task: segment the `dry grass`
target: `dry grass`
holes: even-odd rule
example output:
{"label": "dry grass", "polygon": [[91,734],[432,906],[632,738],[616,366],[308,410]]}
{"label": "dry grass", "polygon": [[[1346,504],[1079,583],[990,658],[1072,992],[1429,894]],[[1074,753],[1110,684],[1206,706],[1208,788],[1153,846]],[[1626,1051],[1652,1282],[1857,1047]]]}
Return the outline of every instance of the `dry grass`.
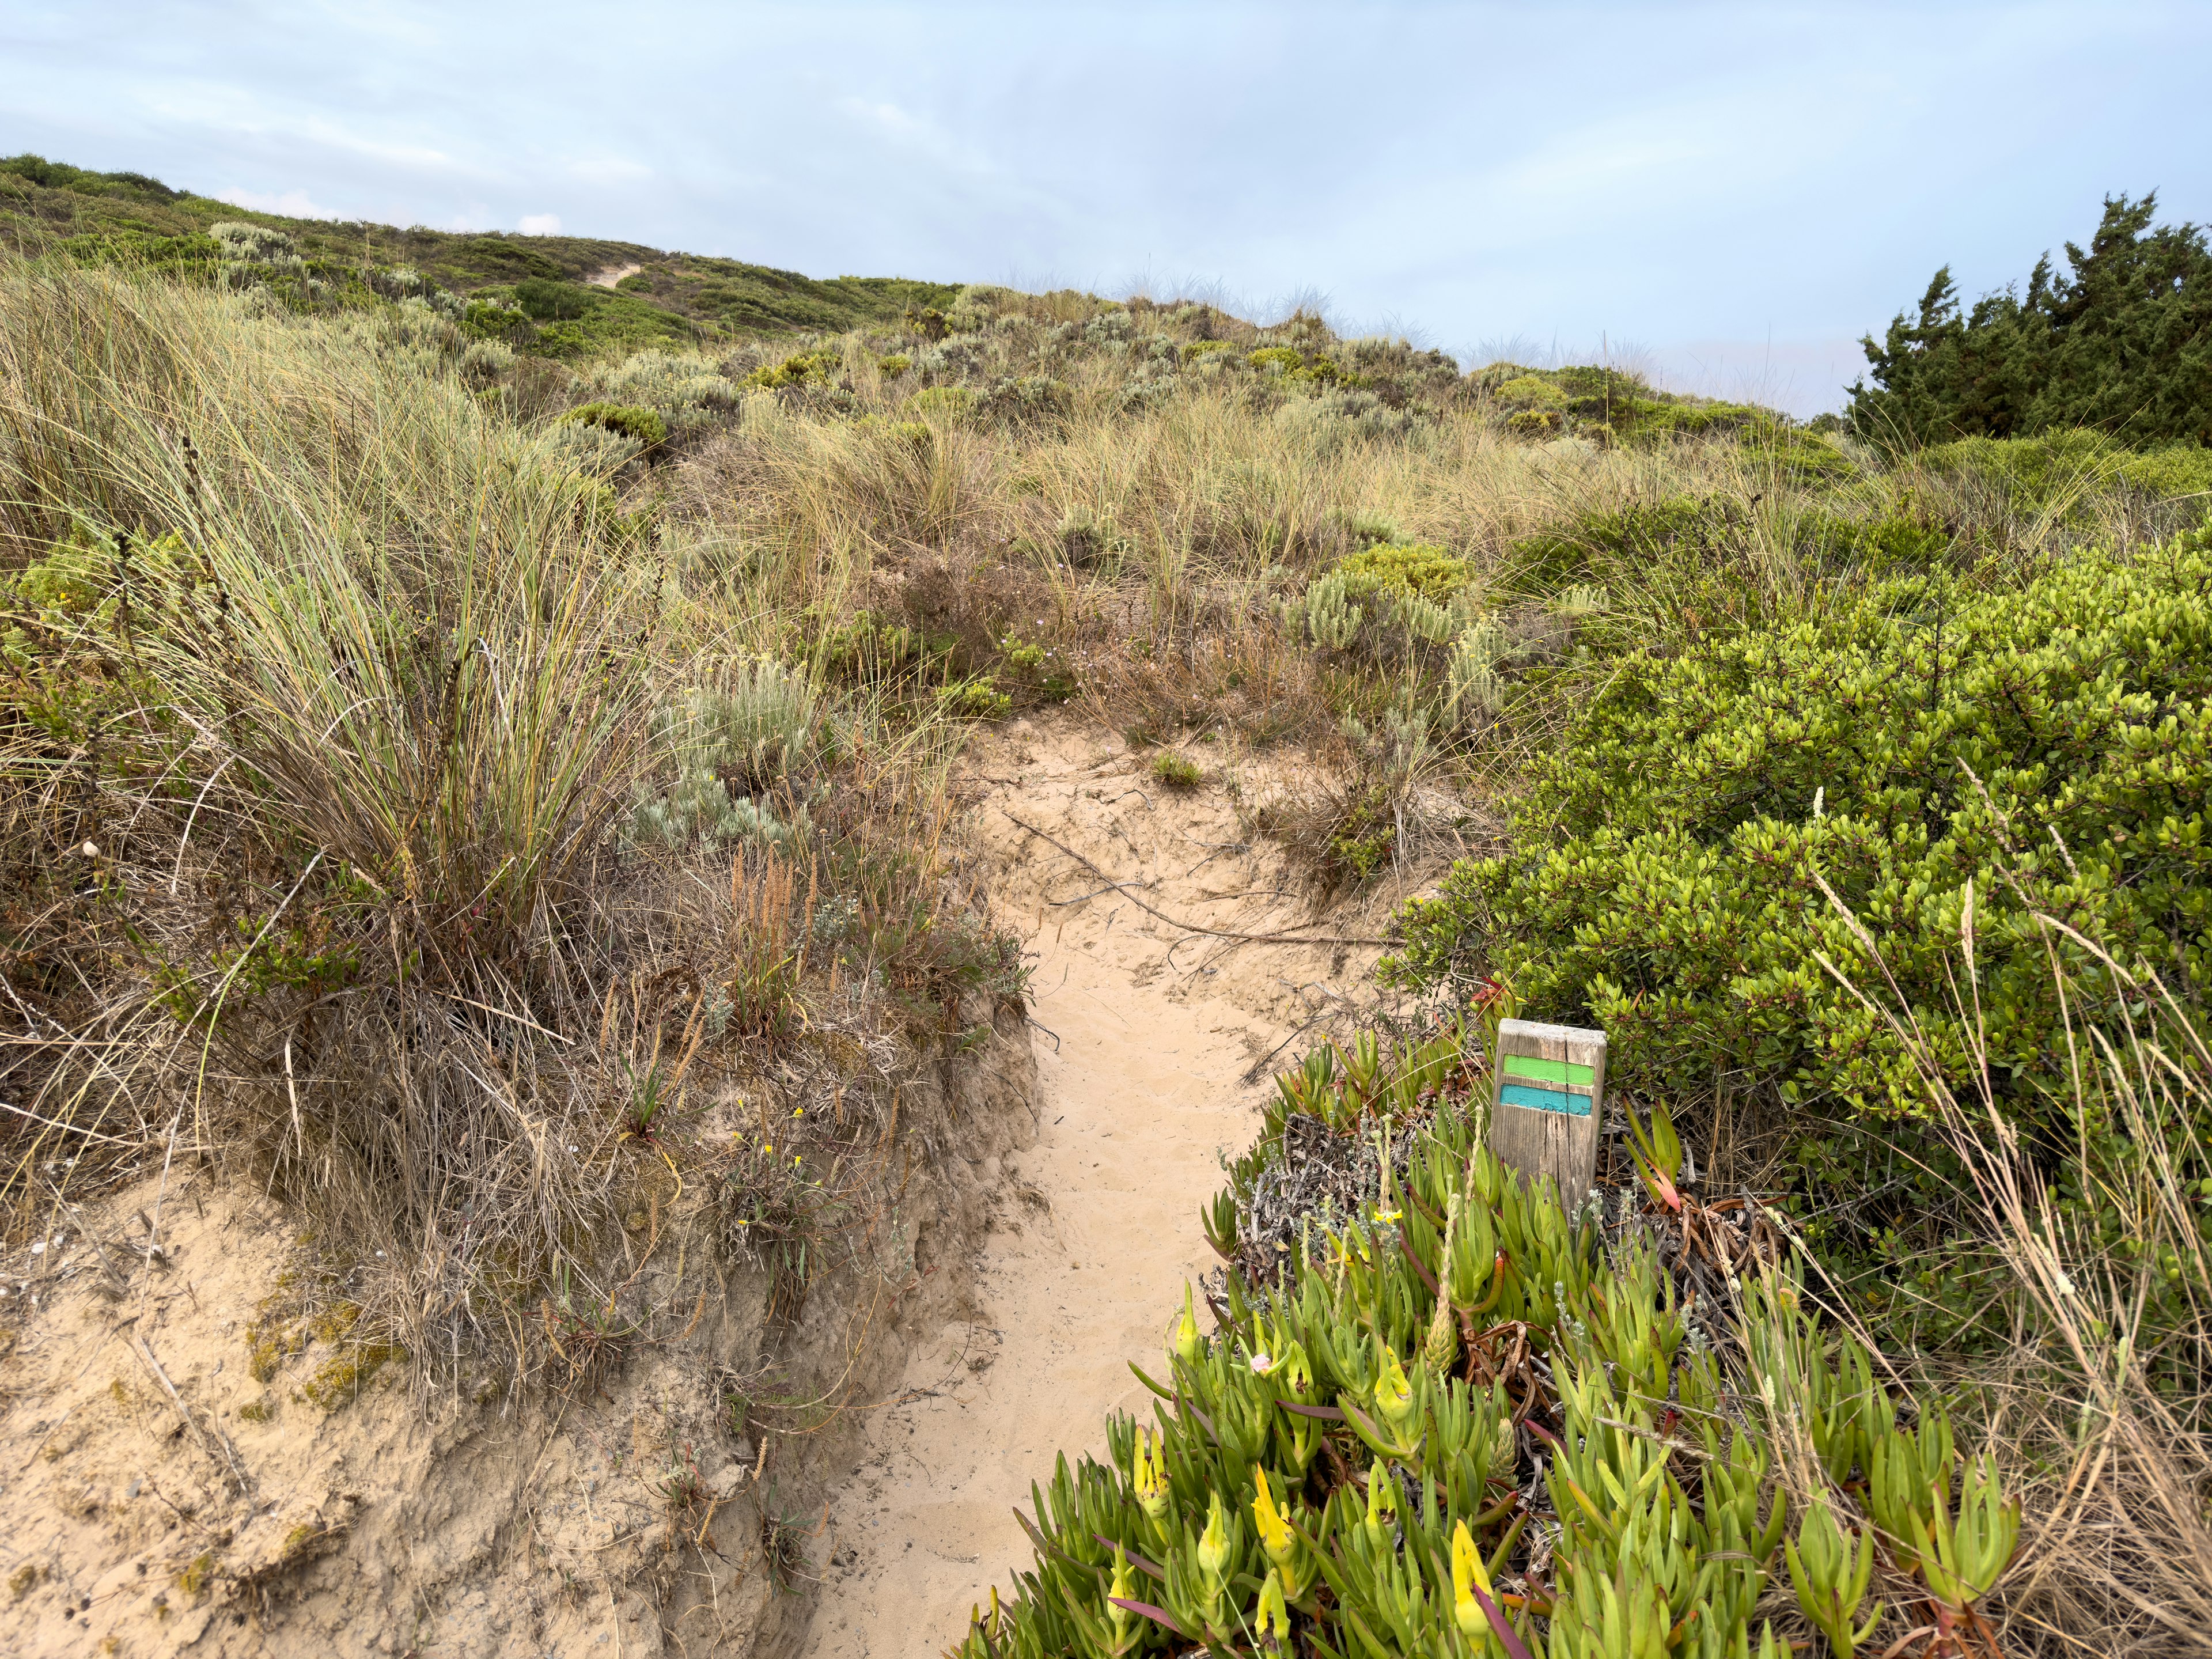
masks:
{"label": "dry grass", "polygon": [[[1869,998],[1919,1066],[1923,1086],[1966,1171],[1966,1198],[2007,1269],[2014,1340],[1996,1355],[1917,1357],[1902,1379],[1922,1397],[1960,1400],[2026,1510],[2019,1554],[1988,1607],[2008,1653],[2148,1655],[2212,1651],[2212,1264],[2202,1218],[2208,1200],[2179,1161],[2212,1123],[2212,1055],[2197,1015],[2148,970],[2130,971],[2056,917],[2039,924],[2096,959],[2122,995],[2088,1000],[2096,988],[2073,986],[2074,1006],[2117,1008],[2106,1020],[2075,1016],[2068,1028],[2075,1062],[2069,1115],[2085,1137],[2073,1150],[2032,1149],[2007,1122],[1984,1064],[1982,1092],[1961,1097],[1902,998]],[[1972,1030],[1982,994],[1971,902],[1962,927],[1958,984]],[[2055,1155],[2097,1202],[2087,1210],[2057,1203]],[[2115,1238],[2100,1240],[2088,1222],[2107,1209],[2122,1218]],[[2090,1125],[2116,1131],[2092,1152]]]}
{"label": "dry grass", "polygon": [[[1837,573],[1816,556],[1815,521],[1907,511],[1974,540],[1978,556],[2011,564],[2046,557],[2086,542],[2151,533],[2157,511],[2123,494],[2085,489],[2044,503],[2016,504],[1984,483],[1905,465],[1838,490],[1795,480],[1765,452],[1726,441],[1613,447],[1522,442],[1482,403],[1445,403],[1406,432],[1375,434],[1299,403],[1256,402],[1249,386],[1197,380],[1131,408],[1125,363],[1095,354],[1060,365],[1073,400],[1065,415],[1037,424],[987,423],[916,401],[913,376],[859,375],[849,399],[823,408],[801,393],[756,394],[735,428],[689,459],[679,487],[688,505],[714,523],[717,557],[744,574],[732,585],[763,618],[862,603],[958,637],[980,672],[1007,631],[1066,649],[1107,719],[1130,724],[1127,682],[1145,679],[1163,720],[1200,724],[1257,670],[1265,714],[1231,711],[1271,738],[1317,732],[1362,696],[1282,641],[1275,604],[1370,533],[1441,544],[1496,573],[1517,539],[1636,507],[1692,497],[1715,502],[1733,526],[1720,545],[1698,549],[1698,610],[1680,570],[1626,571],[1607,595],[1610,635],[1664,645],[1705,629],[1815,605]],[[1510,736],[1540,743],[1542,722]],[[1296,720],[1282,719],[1285,696],[1300,705]]]}
{"label": "dry grass", "polygon": [[[803,872],[727,848],[631,846],[623,830],[640,791],[659,787],[653,712],[761,630],[703,581],[697,549],[637,534],[609,492],[567,459],[557,428],[518,425],[470,384],[467,350],[443,325],[400,314],[328,323],[258,318],[237,300],[143,280],[16,264],[0,267],[0,548],[17,568],[70,542],[92,595],[27,614],[0,705],[0,798],[14,890],[0,972],[17,1026],[0,1061],[15,1114],[3,1131],[13,1233],[64,1194],[203,1156],[254,1171],[371,1268],[362,1292],[371,1322],[421,1356],[509,1345],[525,1366],[556,1350],[526,1317],[556,1285],[579,1318],[617,1320],[604,1243],[681,1139],[638,1095],[693,1104],[761,1066],[805,1005],[814,1033],[859,1033],[880,1060],[986,978],[987,939],[961,955],[957,896],[941,878],[953,726],[927,713],[845,696],[824,713],[834,739],[782,786],[824,794],[813,867]],[[808,964],[817,897],[836,892],[851,923]]]}

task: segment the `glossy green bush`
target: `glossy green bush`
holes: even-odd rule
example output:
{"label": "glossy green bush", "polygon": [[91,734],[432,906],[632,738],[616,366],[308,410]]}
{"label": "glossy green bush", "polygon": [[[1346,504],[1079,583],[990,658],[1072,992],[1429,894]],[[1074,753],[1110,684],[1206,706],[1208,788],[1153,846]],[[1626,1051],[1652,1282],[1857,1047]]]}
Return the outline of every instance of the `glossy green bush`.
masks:
{"label": "glossy green bush", "polygon": [[741,384],[752,390],[780,390],[790,387],[828,386],[843,368],[842,354],[832,347],[789,355],[781,363],[763,366],[749,374]]}
{"label": "glossy green bush", "polygon": [[1437,896],[1406,912],[1407,947],[1389,971],[1413,983],[1484,973],[1504,979],[1532,1014],[1603,1024],[1629,1086],[1695,1091],[1723,1072],[1881,1116],[1918,1114],[1926,1096],[1877,1016],[1814,960],[1816,951],[1878,989],[1881,971],[1820,889],[1823,879],[1863,922],[1904,999],[1966,1090],[1970,1047],[1950,987],[1971,887],[1985,1036],[1999,1098],[2032,1119],[2065,1084],[2069,1060],[2053,957],[2082,991],[2113,994],[2082,948],[2039,913],[2196,992],[2212,976],[2212,895],[2204,836],[2212,720],[2212,538],[2200,534],[2135,556],[2088,556],[2008,591],[1981,593],[1942,574],[1880,581],[1821,617],[1707,641],[1672,657],[1629,656],[1538,774],[1517,814],[1520,852],[1458,865]]}

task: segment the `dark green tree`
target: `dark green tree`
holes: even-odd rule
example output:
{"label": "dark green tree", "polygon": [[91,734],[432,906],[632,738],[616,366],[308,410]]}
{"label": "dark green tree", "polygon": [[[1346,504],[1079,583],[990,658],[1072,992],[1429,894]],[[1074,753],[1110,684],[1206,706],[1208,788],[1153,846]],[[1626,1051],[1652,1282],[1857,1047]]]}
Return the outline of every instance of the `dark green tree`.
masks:
{"label": "dark green tree", "polygon": [[2066,243],[2067,271],[2055,274],[2048,256],[2038,261],[2023,294],[2010,287],[1984,297],[1963,314],[1948,265],[1936,274],[1913,318],[1900,312],[1881,341],[1863,340],[1871,373],[1851,387],[1851,424],[1866,438],[1889,442],[1938,442],[1961,436],[2009,437],[2057,428],[2093,427],[2130,443],[2212,442],[2212,255],[2203,228],[2189,223],[2153,228],[2156,193],[2107,198],[2102,220],[2087,249]]}

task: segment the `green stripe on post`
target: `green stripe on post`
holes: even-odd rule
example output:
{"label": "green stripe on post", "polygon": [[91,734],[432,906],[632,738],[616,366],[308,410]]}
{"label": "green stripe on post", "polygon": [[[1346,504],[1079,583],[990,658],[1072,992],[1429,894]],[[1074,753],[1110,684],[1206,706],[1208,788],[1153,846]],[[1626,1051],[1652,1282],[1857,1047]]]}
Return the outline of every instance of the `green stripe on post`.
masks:
{"label": "green stripe on post", "polygon": [[1519,1054],[1504,1055],[1504,1069],[1507,1075],[1559,1084],[1592,1085],[1595,1080],[1594,1068],[1586,1065]]}

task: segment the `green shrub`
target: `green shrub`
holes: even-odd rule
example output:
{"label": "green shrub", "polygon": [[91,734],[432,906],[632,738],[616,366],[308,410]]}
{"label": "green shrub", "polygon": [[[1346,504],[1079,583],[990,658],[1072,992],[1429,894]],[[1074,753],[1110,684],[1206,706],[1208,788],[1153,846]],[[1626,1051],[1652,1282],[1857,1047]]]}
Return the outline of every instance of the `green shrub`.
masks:
{"label": "green shrub", "polygon": [[808,611],[806,620],[818,629],[818,647],[823,665],[830,673],[856,683],[873,684],[913,674],[941,670],[958,645],[957,636],[932,634],[896,623],[864,609],[842,622],[829,623],[817,612]]}
{"label": "green shrub", "polygon": [[186,542],[173,531],[154,541],[98,536],[80,526],[46,550],[45,556],[0,580],[0,658],[27,670],[41,653],[65,654],[92,640],[112,635],[128,622],[125,605],[134,592],[142,610],[170,591],[190,590],[197,574]]}
{"label": "green shrub", "polygon": [[1436,603],[1443,604],[1474,584],[1476,575],[1474,563],[1432,544],[1387,544],[1366,547],[1339,560],[1334,568],[1348,579],[1353,597],[1361,598],[1380,591],[1414,594]]}
{"label": "green shrub", "polygon": [[1750,405],[1667,398],[1632,398],[1613,400],[1610,422],[1621,434],[1643,438],[1698,438],[1771,425],[1772,413]]}
{"label": "green shrub", "polygon": [[1621,563],[1650,568],[1679,543],[1687,542],[1689,562],[1704,564],[1718,539],[1735,526],[1729,504],[1698,497],[1677,497],[1654,503],[1638,503],[1614,513],[1591,514],[1556,529],[1547,529],[1521,538],[1510,545],[1498,571],[1502,586],[1519,593],[1547,593],[1571,581],[1610,579]]}
{"label": "green shrub", "polygon": [[1323,873],[1332,880],[1349,879],[1354,884],[1366,882],[1392,861],[1396,845],[1398,827],[1390,793],[1377,783],[1348,795],[1342,804],[1342,811],[1328,835],[1325,848],[1328,866]]}
{"label": "green shrub", "polygon": [[1747,580],[1747,562],[1758,536],[1784,538],[1802,568],[1849,586],[1869,575],[1929,568],[1946,559],[1954,543],[1949,530],[1913,516],[1855,517],[1818,506],[1802,508],[1788,520],[1755,527],[1743,503],[1726,495],[1675,497],[1595,514],[1520,538],[1508,547],[1494,582],[1497,591],[1527,597],[1547,597],[1572,584],[1657,595],[1679,616],[1696,612],[1708,624],[1755,619],[1761,601],[1757,586]]}
{"label": "green shrub", "polygon": [[841,352],[829,348],[789,355],[781,363],[763,366],[749,374],[741,384],[750,389],[777,390],[797,386],[819,386],[830,385],[842,370],[843,361]]}
{"label": "green shrub", "polygon": [[526,339],[532,331],[531,319],[522,310],[478,299],[469,300],[457,322],[464,333],[475,338],[518,342]]}
{"label": "green shrub", "polygon": [[204,234],[161,235],[125,228],[109,232],[69,237],[59,244],[62,252],[80,264],[146,270],[183,279],[205,281],[216,275],[228,255],[222,244]]}
{"label": "green shrub", "polygon": [[1000,690],[990,676],[979,676],[954,682],[941,688],[937,694],[938,705],[945,713],[955,718],[979,720],[1001,719],[1012,711],[1012,701],[1011,696]]}
{"label": "green shrub", "polygon": [[562,421],[592,425],[632,439],[648,450],[665,442],[668,434],[667,423],[659,413],[651,409],[595,402],[569,411],[561,417]]}
{"label": "green shrub", "polygon": [[962,386],[941,386],[929,388],[916,393],[908,400],[906,407],[909,414],[920,419],[937,418],[956,422],[965,418],[975,410],[978,396],[972,388]]}
{"label": "green shrub", "polygon": [[1255,368],[1286,373],[1303,368],[1305,356],[1297,349],[1285,346],[1274,346],[1255,349],[1249,355],[1248,360]]}
{"label": "green shrub", "polygon": [[1154,779],[1166,787],[1180,791],[1195,789],[1203,781],[1203,774],[1200,767],[1187,757],[1172,750],[1163,750],[1155,757],[1150,769]]}
{"label": "green shrub", "polygon": [[1307,357],[1300,366],[1289,371],[1285,379],[1304,385],[1328,387],[1360,387],[1369,384],[1364,377],[1346,370],[1329,356],[1316,354]]}
{"label": "green shrub", "polygon": [[[1671,656],[1631,655],[1535,775],[1516,815],[1520,851],[1457,865],[1437,897],[1407,908],[1406,951],[1387,966],[1401,982],[1493,974],[1538,1017],[1601,1024],[1613,1035],[1616,1074],[1629,1088],[1695,1091],[1724,1073],[1873,1122],[1918,1117],[1927,1097],[1879,1018],[1814,960],[1816,951],[1871,986],[1883,973],[1820,890],[1824,879],[1856,915],[1962,1096],[1974,1093],[1972,1025],[1981,1025],[1999,1105],[2017,1121],[2072,1138],[2080,1126],[2053,1125],[2070,1062],[2054,960],[2093,1013],[2120,994],[2081,946],[2036,919],[2045,915],[2194,994],[2212,981],[2212,853],[2205,836],[2212,760],[2212,538],[2201,533],[2138,556],[2088,556],[2008,591],[1980,593],[1945,575],[1879,582],[1822,617],[1710,641]],[[1969,915],[1970,890],[1980,1004],[1963,1018],[1953,994],[1952,959]]]}
{"label": "green shrub", "polygon": [[1856,478],[1858,470],[1837,445],[1820,436],[1771,424],[1745,429],[1741,436],[1747,453],[1762,471],[1778,474],[1793,483],[1806,485],[1836,484]]}
{"label": "green shrub", "polygon": [[2175,445],[2146,452],[2131,450],[2096,431],[2067,428],[2023,439],[1966,438],[1932,447],[1923,453],[1923,463],[1938,472],[1975,476],[1996,482],[2014,499],[2034,507],[2061,504],[2075,496],[2121,484],[2156,497],[2184,496],[2212,490],[2212,451],[2193,445]]}
{"label": "green shrub", "polygon": [[1516,376],[1498,386],[1494,394],[1498,404],[1512,409],[1565,410],[1568,399],[1565,393],[1551,380],[1530,374]]}
{"label": "green shrub", "polygon": [[516,283],[512,293],[515,305],[534,320],[541,322],[570,321],[585,317],[592,296],[581,284],[533,276]]}
{"label": "green shrub", "polygon": [[1018,633],[1011,629],[997,641],[1000,653],[999,665],[1018,685],[1026,698],[1053,704],[1068,702],[1079,688],[1060,647],[1022,641]]}
{"label": "green shrub", "polygon": [[183,200],[188,192],[167,186],[152,177],[131,171],[96,172],[50,161],[35,154],[27,152],[0,159],[0,173],[11,174],[39,186],[91,195],[136,198],[162,203]]}
{"label": "green shrub", "polygon": [[912,358],[904,353],[894,353],[878,358],[878,367],[879,373],[887,378],[895,378],[907,373],[912,368]]}
{"label": "green shrub", "polygon": [[2166,498],[2212,495],[2212,449],[2193,445],[2178,445],[2133,455],[2121,461],[2115,471],[2119,480],[2148,495]]}

